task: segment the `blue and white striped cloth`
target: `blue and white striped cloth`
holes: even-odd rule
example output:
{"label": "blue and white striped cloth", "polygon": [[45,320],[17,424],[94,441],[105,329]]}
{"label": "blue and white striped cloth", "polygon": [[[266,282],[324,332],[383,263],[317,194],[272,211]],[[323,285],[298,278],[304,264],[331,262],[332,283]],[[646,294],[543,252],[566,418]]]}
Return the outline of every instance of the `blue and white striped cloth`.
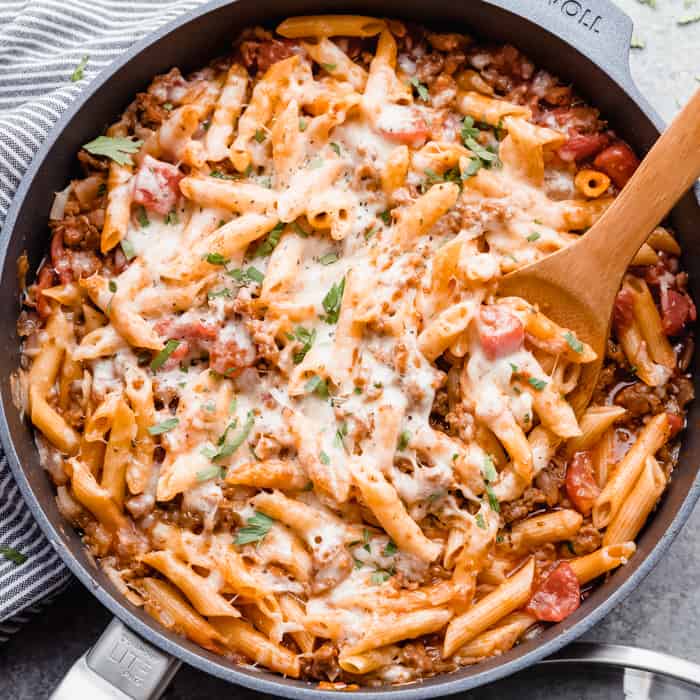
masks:
{"label": "blue and white striped cloth", "polygon": [[[60,116],[96,74],[124,51],[135,41],[186,11],[202,4],[204,0],[0,0],[0,228],[4,222],[15,191],[34,154]],[[70,579],[69,573],[34,521],[15,484],[4,456],[0,450],[0,546],[13,548],[28,558],[20,565],[0,556],[0,641],[4,641],[37,607],[40,602],[60,590]],[[85,55],[89,57],[81,79],[74,82],[70,78]]]}

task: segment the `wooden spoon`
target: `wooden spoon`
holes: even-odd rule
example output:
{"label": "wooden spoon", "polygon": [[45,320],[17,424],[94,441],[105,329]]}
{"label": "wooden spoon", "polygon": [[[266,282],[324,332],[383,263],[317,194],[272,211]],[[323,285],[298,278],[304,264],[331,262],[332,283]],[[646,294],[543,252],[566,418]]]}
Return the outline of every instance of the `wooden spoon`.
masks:
{"label": "wooden spoon", "polygon": [[567,397],[578,415],[587,407],[596,384],[605,352],[614,301],[625,273],[634,256],[653,230],[700,175],[700,90],[698,90],[649,152],[625,187],[604,214],[588,232],[574,243],[539,261],[508,274],[499,283],[499,296],[518,296],[524,298],[557,323],[574,331],[579,338],[592,346],[598,356],[597,360],[584,366],[577,388]]}

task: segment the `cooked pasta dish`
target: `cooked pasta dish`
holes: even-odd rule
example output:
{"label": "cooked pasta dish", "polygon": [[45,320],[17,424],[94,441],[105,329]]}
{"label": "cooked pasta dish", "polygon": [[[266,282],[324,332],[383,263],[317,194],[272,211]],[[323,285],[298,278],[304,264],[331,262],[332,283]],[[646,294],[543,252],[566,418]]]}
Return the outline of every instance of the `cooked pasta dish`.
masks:
{"label": "cooked pasta dish", "polygon": [[574,242],[602,215],[639,164],[634,153],[576,93],[510,46],[486,46],[463,34],[437,33],[401,21],[341,15],[287,18],[276,30],[246,29],[227,55],[184,77],[177,68],[157,77],[110,127],[77,153],[83,174],[56,195],[50,215],[51,246],[26,292],[18,326],[24,344],[14,394],[35,427],[40,459],[57,487],[57,502],[117,590],[167,628],[230,660],[336,688],[409,682],[495,656],[575,612],[594,583],[634,556],[636,537],[669,482],[692,388],[687,372],[694,345],[687,325],[696,319],[673,231],[659,226],[638,253],[619,292],[603,371],[591,405],[578,416],[567,399],[594,350],[521,298],[498,296],[498,278]]}

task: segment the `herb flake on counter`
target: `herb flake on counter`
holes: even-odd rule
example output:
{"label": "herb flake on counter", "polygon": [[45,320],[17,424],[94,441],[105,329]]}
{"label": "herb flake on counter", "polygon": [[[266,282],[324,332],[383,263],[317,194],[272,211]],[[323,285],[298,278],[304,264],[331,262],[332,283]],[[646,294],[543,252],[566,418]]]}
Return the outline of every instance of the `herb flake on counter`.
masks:
{"label": "herb flake on counter", "polygon": [[0,554],[6,559],[10,561],[16,565],[21,565],[27,561],[28,557],[16,549],[12,547],[6,546],[0,546]]}
{"label": "herb flake on counter", "polygon": [[87,66],[89,59],[89,55],[84,55],[80,60],[70,77],[71,82],[77,82],[83,79],[84,75],[84,70]]}

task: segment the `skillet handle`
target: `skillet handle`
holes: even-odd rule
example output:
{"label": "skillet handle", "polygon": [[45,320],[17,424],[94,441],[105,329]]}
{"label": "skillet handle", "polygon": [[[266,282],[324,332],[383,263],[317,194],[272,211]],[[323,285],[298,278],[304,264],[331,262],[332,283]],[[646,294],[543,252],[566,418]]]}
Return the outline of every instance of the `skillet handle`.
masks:
{"label": "skillet handle", "polygon": [[49,700],[75,700],[80,697],[92,700],[159,700],[180,666],[180,661],[170,656],[143,640],[118,619],[114,618],[92,648],[77,660],[51,695]]}
{"label": "skillet handle", "polygon": [[628,92],[637,95],[638,91],[632,78],[629,66],[630,43],[632,35],[633,23],[629,16],[610,0],[516,0],[486,0],[491,4],[501,7],[538,25],[572,45],[618,81]]}

